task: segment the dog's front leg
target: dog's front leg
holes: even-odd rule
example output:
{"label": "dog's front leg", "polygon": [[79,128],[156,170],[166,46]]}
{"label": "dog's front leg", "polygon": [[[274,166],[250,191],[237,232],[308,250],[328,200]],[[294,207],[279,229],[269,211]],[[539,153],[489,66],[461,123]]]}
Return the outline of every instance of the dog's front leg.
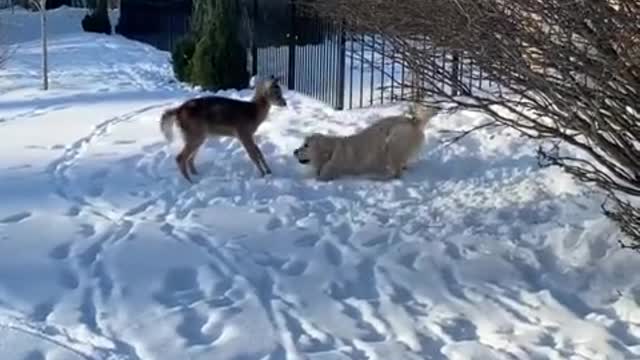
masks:
{"label": "dog's front leg", "polygon": [[316,176],[317,180],[322,181],[329,181],[333,180],[337,177],[336,175],[335,166],[330,162],[328,162],[322,166],[318,171]]}
{"label": "dog's front leg", "polygon": [[386,166],[383,172],[383,177],[388,180],[397,179],[401,177],[404,170],[403,166],[404,165],[391,163]]}
{"label": "dog's front leg", "polygon": [[402,174],[400,170],[397,170],[389,169],[383,174],[382,178],[383,180],[388,181],[393,180],[400,179]]}
{"label": "dog's front leg", "polygon": [[324,182],[330,181],[335,179],[335,176],[332,174],[328,172],[320,172],[317,177],[317,180],[322,181],[326,181]]}
{"label": "dog's front leg", "polygon": [[385,180],[390,180],[397,179],[401,177],[403,172],[407,169],[406,161],[404,158],[402,153],[397,151],[399,149],[389,146],[391,145],[388,140],[385,146],[386,162],[383,171]]}

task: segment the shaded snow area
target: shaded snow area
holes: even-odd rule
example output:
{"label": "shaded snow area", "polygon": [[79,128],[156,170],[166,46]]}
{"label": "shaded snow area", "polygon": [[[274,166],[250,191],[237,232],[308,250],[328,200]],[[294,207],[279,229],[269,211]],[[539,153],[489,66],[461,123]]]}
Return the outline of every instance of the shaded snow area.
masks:
{"label": "shaded snow area", "polygon": [[[536,168],[535,145],[507,131],[481,131],[449,147],[443,147],[441,129],[458,129],[482,122],[483,116],[467,111],[437,116],[426,131],[428,143],[402,180],[383,182],[349,178],[322,184],[309,177],[291,154],[307,133],[319,131],[346,135],[383,116],[404,111],[400,105],[339,112],[296,92],[285,92],[289,107],[273,109],[268,120],[255,136],[275,174],[262,179],[237,140],[211,138],[195,160],[201,174],[191,186],[180,177],[173,158],[182,144],[166,144],[158,128],[161,111],[199,93],[174,82],[168,54],[121,37],[81,33],[79,22],[84,12],[64,8],[50,12],[52,35],[50,39],[51,91],[41,92],[36,14],[1,12],[0,20],[11,23],[9,37],[17,51],[0,77],[0,359],[5,360],[152,360],[212,359],[223,360],[588,359],[640,359],[640,257],[618,247],[616,227],[600,215],[600,200],[557,170]],[[220,93],[225,96],[249,100],[252,90]]]}

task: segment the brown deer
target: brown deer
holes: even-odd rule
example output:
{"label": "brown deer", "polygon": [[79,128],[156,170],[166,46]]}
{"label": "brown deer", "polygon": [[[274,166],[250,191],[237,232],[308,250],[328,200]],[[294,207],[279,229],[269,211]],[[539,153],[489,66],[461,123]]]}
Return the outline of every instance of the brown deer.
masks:
{"label": "brown deer", "polygon": [[240,141],[250,158],[257,167],[263,177],[271,171],[253,137],[258,128],[266,118],[272,105],[283,107],[287,106],[279,83],[279,79],[272,76],[269,80],[262,81],[257,84],[254,96],[251,101],[246,101],[217,96],[206,96],[188,100],[177,107],[166,110],[161,117],[160,126],[165,137],[170,143],[173,139],[173,126],[175,122],[183,135],[184,145],[182,150],[176,157],[176,161],[181,172],[188,181],[192,182],[189,171],[194,175],[198,174],[194,164],[194,159],[199,148],[209,136],[217,136],[234,137]]}

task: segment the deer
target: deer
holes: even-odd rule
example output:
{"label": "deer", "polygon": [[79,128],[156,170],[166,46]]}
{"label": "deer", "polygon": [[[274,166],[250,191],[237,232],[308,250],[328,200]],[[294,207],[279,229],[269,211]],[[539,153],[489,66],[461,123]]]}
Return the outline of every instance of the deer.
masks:
{"label": "deer", "polygon": [[214,95],[192,98],[175,107],[167,109],[162,113],[160,123],[161,131],[168,142],[172,143],[174,123],[179,129],[184,141],[184,146],[175,159],[179,169],[184,178],[193,184],[190,174],[198,175],[194,160],[199,149],[208,137],[231,137],[239,140],[251,160],[259,170],[261,177],[273,174],[260,149],[254,141],[254,135],[262,123],[266,120],[272,106],[286,107],[287,103],[283,96],[279,78],[271,76],[270,78],[256,84],[254,95],[250,101]]}

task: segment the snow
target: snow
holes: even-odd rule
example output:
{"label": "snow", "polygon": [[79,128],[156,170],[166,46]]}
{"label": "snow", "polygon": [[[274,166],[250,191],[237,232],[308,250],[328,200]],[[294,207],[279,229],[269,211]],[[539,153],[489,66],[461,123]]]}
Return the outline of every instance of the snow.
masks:
{"label": "snow", "polygon": [[[534,158],[536,145],[508,131],[482,130],[446,148],[441,129],[458,129],[483,122],[483,116],[470,111],[438,115],[426,131],[427,143],[419,158],[403,179],[389,182],[348,179],[327,183],[315,182],[291,155],[306,134],[317,131],[346,135],[383,116],[402,112],[402,104],[339,112],[301,94],[287,91],[288,108],[274,110],[256,138],[273,170],[274,176],[262,179],[236,140],[211,139],[195,161],[201,172],[193,186],[181,179],[173,159],[181,144],[166,144],[158,128],[161,111],[199,93],[173,81],[168,54],[121,37],[81,33],[78,23],[83,11],[64,8],[50,12],[51,91],[39,91],[39,45],[35,14],[0,12],[2,21],[13,21],[9,36],[17,51],[6,69],[0,71],[0,257],[0,358],[9,360],[138,359],[320,360],[361,359],[640,359],[640,285],[636,275],[640,269],[637,254],[619,249],[617,228],[599,213],[600,198],[555,169],[539,169]],[[251,90],[221,92],[225,96],[249,99]]]}

